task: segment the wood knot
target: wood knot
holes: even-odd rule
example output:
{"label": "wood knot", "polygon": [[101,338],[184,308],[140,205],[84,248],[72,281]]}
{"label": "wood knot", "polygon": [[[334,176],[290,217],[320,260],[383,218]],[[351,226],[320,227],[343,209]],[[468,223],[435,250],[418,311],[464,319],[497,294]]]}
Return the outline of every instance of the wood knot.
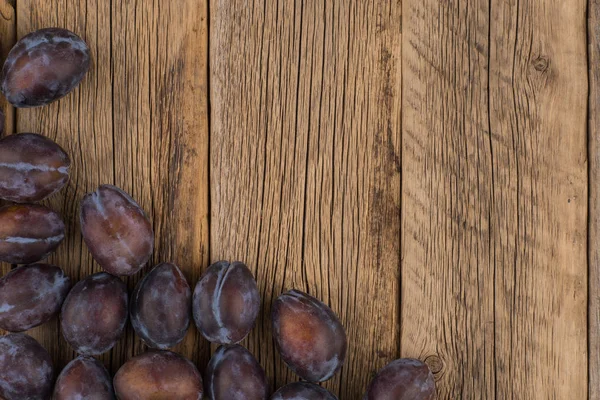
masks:
{"label": "wood knot", "polygon": [[387,351],[382,350],[378,350],[377,352],[377,356],[380,358],[386,359],[390,359],[390,358],[392,355]]}
{"label": "wood knot", "polygon": [[443,368],[444,364],[442,359],[437,355],[431,355],[426,357],[424,361],[429,367],[433,374],[437,374],[441,372]]}
{"label": "wood knot", "polygon": [[540,55],[532,61],[533,66],[536,70],[540,72],[544,72],[548,69],[549,65],[549,61],[548,57]]}

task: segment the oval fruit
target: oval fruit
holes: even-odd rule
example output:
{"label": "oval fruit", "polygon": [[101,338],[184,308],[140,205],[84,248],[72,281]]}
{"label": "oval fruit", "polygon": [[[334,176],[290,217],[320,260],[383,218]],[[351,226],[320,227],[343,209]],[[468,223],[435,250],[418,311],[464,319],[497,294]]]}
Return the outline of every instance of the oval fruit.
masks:
{"label": "oval fruit", "polygon": [[201,375],[192,362],[175,353],[167,351],[152,350],[131,359],[120,368],[114,378],[114,389],[119,400],[136,400],[140,399],[169,400],[173,399],[184,400],[197,400],[202,399],[203,388]]}
{"label": "oval fruit", "polygon": [[17,333],[0,336],[0,397],[9,400],[20,400],[27,399],[44,400],[48,399],[51,393],[54,376],[52,361],[49,354],[36,340],[25,334]]}
{"label": "oval fruit", "polygon": [[100,362],[91,357],[80,356],[69,363],[62,371],[58,377],[54,389],[53,400],[79,400],[83,399],[96,400],[115,400],[111,377],[108,372]]}
{"label": "oval fruit", "polygon": [[211,359],[207,368],[205,384],[206,390],[206,394],[210,400],[266,400],[268,397],[268,384],[264,371],[258,362],[250,352],[240,345],[225,345],[219,347]]}
{"label": "oval fruit", "polygon": [[86,195],[82,200],[80,217],[82,234],[86,244],[92,255],[104,270],[114,275],[131,275],[139,271],[148,261],[152,253],[154,245],[154,235],[150,221],[143,210],[127,193],[112,185],[102,185],[94,192]]}
{"label": "oval fruit", "polygon": [[31,133],[22,133],[6,136],[0,140],[0,198],[19,203],[38,202],[55,193],[65,185],[69,178],[70,160],[68,155],[58,144],[43,136]]}
{"label": "oval fruit", "polygon": [[64,29],[54,28],[48,28],[33,32],[20,39],[8,54],[2,72],[2,91],[8,101],[16,107],[33,107],[46,105],[66,95],[74,89],[81,81],[90,67],[90,51],[86,43],[74,33]]}
{"label": "oval fruit", "polygon": [[255,279],[249,269],[241,262],[218,261],[210,266],[196,285],[193,298],[193,314],[196,325],[205,338],[212,342],[222,344],[232,344],[240,342],[253,329],[260,307],[260,297]]}
{"label": "oval fruit", "polygon": [[279,389],[271,398],[271,400],[338,400],[337,397],[323,387],[307,382],[293,382]]}
{"label": "oval fruit", "polygon": [[83,355],[96,355],[101,354],[111,349],[122,335],[124,331],[128,315],[127,308],[128,302],[126,285],[118,278],[107,273],[101,272],[92,275],[77,283],[69,293],[63,305],[60,319],[63,336],[75,351]]}
{"label": "oval fruit", "polygon": [[65,236],[65,226],[59,215],[44,206],[29,204],[20,204],[18,205],[11,205],[0,208],[0,260],[13,264],[31,264],[46,257],[56,249]]}
{"label": "oval fruit", "polygon": [[44,264],[33,264],[16,268],[0,279],[0,328],[12,332],[21,332],[42,324],[46,322],[59,313],[61,307],[70,287],[70,278],[64,274],[63,270],[55,266]]}
{"label": "oval fruit", "polygon": [[191,317],[191,290],[186,279],[177,266],[169,263],[162,263],[157,266],[140,281],[136,287],[131,299],[130,311],[132,324],[135,331],[148,346],[161,349],[165,349],[173,346],[182,341],[185,336],[189,326]]}
{"label": "oval fruit", "polygon": [[330,308],[315,298],[297,290],[292,290],[278,297],[273,305],[272,316],[273,333],[276,344],[284,361],[297,375],[310,382],[320,382],[330,379],[341,367],[345,359],[347,348],[347,339],[345,331],[338,318]]}
{"label": "oval fruit", "polygon": [[363,400],[433,400],[437,398],[434,378],[428,366],[419,360],[413,359],[399,359],[392,362],[379,371],[377,375],[370,384]]}

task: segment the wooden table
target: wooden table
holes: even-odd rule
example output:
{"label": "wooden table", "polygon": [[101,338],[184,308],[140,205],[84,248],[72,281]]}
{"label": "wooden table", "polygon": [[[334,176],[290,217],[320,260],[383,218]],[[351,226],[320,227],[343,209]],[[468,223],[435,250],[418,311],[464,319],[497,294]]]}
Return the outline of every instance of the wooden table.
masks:
{"label": "wooden table", "polygon": [[[600,2],[582,0],[174,0],[15,0],[0,0],[2,52],[6,53],[16,38],[41,27],[58,26],[78,32],[92,48],[94,65],[81,86],[68,97],[43,109],[8,111],[8,132],[40,132],[58,141],[73,157],[73,174],[69,186],[47,203],[66,219],[68,236],[52,260],[77,279],[99,270],[81,240],[77,215],[80,197],[102,183],[114,183],[132,194],[151,215],[156,234],[156,250],[151,264],[169,260],[180,265],[193,285],[211,261],[225,259],[246,261],[257,278],[264,305],[256,327],[244,344],[258,357],[274,388],[295,379],[274,349],[268,315],[273,297],[294,287],[323,299],[342,319],[351,342],[344,370],[324,385],[346,400],[360,399],[373,373],[399,356],[423,358],[434,371],[441,399],[600,399],[600,139]],[[32,331],[62,368],[73,356],[54,321]],[[124,361],[145,348],[128,327],[126,336],[102,360],[114,373]],[[212,348],[193,328],[177,349],[204,370]],[[132,289],[140,275],[125,280]]]}

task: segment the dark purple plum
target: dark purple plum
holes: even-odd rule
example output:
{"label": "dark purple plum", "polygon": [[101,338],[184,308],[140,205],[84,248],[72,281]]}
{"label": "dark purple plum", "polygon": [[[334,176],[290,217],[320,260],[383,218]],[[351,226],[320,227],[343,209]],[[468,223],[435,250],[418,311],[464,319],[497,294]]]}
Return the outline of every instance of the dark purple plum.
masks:
{"label": "dark purple plum", "polygon": [[86,244],[92,255],[104,270],[115,275],[132,275],[139,271],[148,261],[152,253],[154,245],[154,235],[151,223],[143,210],[129,195],[119,188],[109,185],[102,185],[94,192],[86,195],[81,202],[81,211],[80,218],[82,234]]}
{"label": "dark purple plum", "polygon": [[169,351],[152,350],[131,359],[120,368],[114,378],[114,389],[119,400],[139,400],[143,399],[162,400],[202,400],[203,388],[202,377],[194,364],[180,355]]}
{"label": "dark purple plum", "polygon": [[45,258],[58,247],[65,236],[65,226],[59,215],[44,206],[29,204],[19,204],[17,205],[10,205],[0,208],[0,260],[12,264],[30,264]]}
{"label": "dark purple plum", "polygon": [[157,266],[140,281],[136,287],[131,299],[130,312],[132,324],[137,335],[149,346],[154,348],[165,349],[175,345],[183,340],[190,324],[191,316],[191,290],[185,277],[176,265],[168,263],[162,263]]}
{"label": "dark purple plum", "polygon": [[99,361],[91,357],[84,356],[80,356],[69,363],[62,371],[58,377],[54,389],[53,400],[114,400],[115,397],[112,384],[112,380],[108,372]]}
{"label": "dark purple plum", "polygon": [[293,382],[279,389],[271,398],[271,400],[338,400],[337,397],[323,387],[307,382]]}
{"label": "dark purple plum", "polygon": [[98,355],[106,352],[112,348],[123,334],[128,316],[128,299],[126,286],[119,278],[107,273],[101,272],[89,276],[75,285],[68,295],[63,305],[60,318],[63,336],[75,351],[83,355]]}
{"label": "dark purple plum", "polygon": [[436,394],[435,381],[432,373],[426,364],[418,360],[405,358],[396,360],[392,362],[379,371],[377,375],[370,384],[363,400],[434,400],[437,398]]}
{"label": "dark purple plum", "polygon": [[6,136],[0,140],[0,198],[19,203],[38,202],[57,192],[69,181],[70,158],[60,146],[51,140],[41,135],[30,133],[22,133]]}
{"label": "dark purple plum", "polygon": [[63,270],[55,266],[44,264],[33,264],[19,267],[11,271],[0,280],[0,328],[12,332],[21,332],[42,324],[46,322],[59,313],[61,307],[70,287],[70,278],[64,274]]}
{"label": "dark purple plum", "polygon": [[207,368],[205,383],[205,394],[211,400],[266,400],[269,395],[268,383],[263,369],[251,353],[243,347],[239,345],[224,345],[219,347],[211,359]]}
{"label": "dark purple plum", "polygon": [[2,82],[1,89],[8,101],[16,107],[33,107],[46,105],[68,94],[79,84],[89,69],[91,62],[90,51],[87,45],[79,36],[67,30],[58,28],[48,28],[33,32],[20,39],[8,54],[2,72]]}
{"label": "dark purple plum", "polygon": [[193,314],[196,325],[205,338],[212,342],[220,344],[232,344],[240,342],[253,329],[260,307],[260,297],[255,279],[249,269],[241,262],[218,261],[210,266],[196,285],[193,298]]}
{"label": "dark purple plum", "polygon": [[276,345],[285,363],[300,377],[311,382],[320,382],[330,379],[341,367],[345,360],[347,348],[347,338],[344,328],[335,314],[329,307],[315,298],[297,290],[291,290],[277,298],[273,305],[272,314],[273,333]]}
{"label": "dark purple plum", "polygon": [[47,351],[35,340],[27,335],[19,333],[0,336],[0,397],[9,400],[47,400],[51,394],[54,376],[54,371],[51,358]]}

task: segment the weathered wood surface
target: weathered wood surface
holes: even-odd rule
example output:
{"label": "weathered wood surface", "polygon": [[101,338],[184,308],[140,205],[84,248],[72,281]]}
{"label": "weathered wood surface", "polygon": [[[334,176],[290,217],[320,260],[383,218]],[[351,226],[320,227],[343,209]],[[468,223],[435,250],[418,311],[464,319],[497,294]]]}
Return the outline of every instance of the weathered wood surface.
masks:
{"label": "weathered wood surface", "polygon": [[[16,16],[13,2],[6,0],[0,0],[0,56],[2,61],[5,59],[15,42],[16,36]],[[4,132],[2,136],[14,133],[15,114],[14,109],[1,94],[0,97],[0,108],[5,115],[4,124]],[[12,265],[0,262],[0,276],[3,276],[10,271]],[[4,205],[3,201],[0,200],[0,205]],[[0,334],[5,332],[0,328]]]}
{"label": "weathered wood surface", "polygon": [[587,346],[586,329],[587,285],[586,245],[587,175],[586,127],[587,86],[585,1],[556,2],[549,0],[442,2],[435,0],[403,0],[403,126],[402,325],[401,354],[432,359],[442,399],[475,398],[582,399],[587,397]]}
{"label": "weathered wood surface", "polygon": [[[14,3],[7,0],[0,0],[0,57],[4,60],[15,42],[17,31],[17,19],[15,14]],[[15,114],[14,109],[4,97],[0,94],[0,108],[4,114],[4,132],[2,136],[14,133]],[[3,276],[10,271],[12,265],[0,262],[0,276]],[[5,333],[1,328],[0,334]],[[0,205],[4,203],[0,199]]]}
{"label": "weathered wood surface", "polygon": [[[16,40],[16,27],[17,23],[14,5],[14,1],[4,0],[0,0],[0,54],[1,60],[5,59]],[[6,100],[3,96],[0,96],[0,109],[5,113],[5,120],[4,129],[6,135],[14,132],[14,108]]]}
{"label": "weathered wood surface", "polygon": [[276,387],[296,378],[284,366],[274,348],[268,316],[272,300],[286,289],[297,288],[323,299],[339,316],[347,329],[350,342],[347,361],[341,373],[325,385],[345,399],[359,399],[373,373],[399,354],[399,322],[401,94],[401,3],[376,0],[327,2],[310,1],[270,2],[237,0],[232,2],[210,1],[211,164],[211,258],[244,259],[255,273],[263,299],[263,315],[246,343],[257,356]]}
{"label": "weathered wood surface", "polygon": [[589,324],[589,399],[600,399],[600,114],[600,3],[596,0],[588,0],[588,49],[589,83],[588,153],[589,157],[589,227],[588,250],[589,272],[589,314],[588,318]]}
{"label": "weathered wood surface", "polygon": [[[600,72],[599,6],[595,0],[474,0],[470,1],[406,0],[289,1],[147,0],[16,0],[0,0],[1,50],[4,56],[14,39],[40,27],[63,26],[81,35],[90,45],[94,59],[92,70],[74,94],[46,108],[8,112],[7,133],[35,131],[57,140],[73,157],[73,175],[69,186],[47,203],[65,217],[69,236],[52,260],[77,279],[99,270],[81,240],[77,216],[80,197],[102,183],[115,183],[131,193],[152,216],[158,245],[152,262],[173,261],[180,265],[193,285],[210,260],[244,260],[256,275],[264,305],[256,328],[245,342],[266,370],[273,389],[296,378],[283,364],[273,346],[269,316],[272,299],[287,289],[298,288],[320,298],[339,314],[348,331],[350,344],[347,362],[340,374],[324,385],[346,400],[359,399],[376,370],[398,356],[420,357],[434,369],[440,398],[600,399],[600,256],[598,252],[599,153],[597,110]],[[48,348],[60,368],[74,356],[54,321],[29,332]],[[144,349],[129,327],[126,336],[102,360],[114,371],[128,358]],[[211,350],[206,341],[192,328],[185,342],[177,348],[204,370]],[[126,280],[132,289],[139,276]]]}
{"label": "weathered wood surface", "polygon": [[[78,217],[78,204],[83,195],[104,183],[116,184],[131,194],[149,214],[155,230],[156,248],[151,264],[167,261],[178,263],[191,283],[195,282],[208,263],[208,163],[207,44],[207,9],[201,2],[190,0],[172,2],[150,1],[19,0],[17,4],[17,37],[42,27],[57,26],[69,28],[87,41],[93,56],[93,67],[79,88],[66,98],[47,107],[17,111],[17,132],[39,132],[56,140],[72,156],[72,176],[67,187],[49,201],[49,205],[64,216],[67,227],[67,238],[51,261],[64,268],[76,280],[99,270],[81,239]],[[60,368],[73,357],[73,352],[61,337],[57,322],[53,322],[33,330],[33,334],[51,353]],[[114,371],[133,354],[142,351],[142,346],[129,325],[126,335],[111,352],[101,358]],[[194,329],[176,349],[203,366],[209,359],[209,347]],[[131,290],[141,274],[126,280]]]}

